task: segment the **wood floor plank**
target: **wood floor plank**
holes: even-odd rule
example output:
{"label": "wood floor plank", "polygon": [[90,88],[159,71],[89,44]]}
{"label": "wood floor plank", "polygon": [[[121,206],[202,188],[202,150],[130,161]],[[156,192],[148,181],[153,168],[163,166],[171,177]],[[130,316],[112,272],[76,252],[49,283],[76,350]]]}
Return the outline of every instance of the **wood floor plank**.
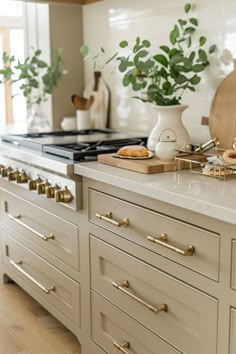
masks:
{"label": "wood floor plank", "polygon": [[[0,284],[0,319],[1,323],[0,332],[0,354],[80,354],[80,346],[76,337],[69,331],[46,310],[16,284]],[[1,339],[1,331],[6,339],[4,343]],[[7,352],[7,346],[12,345],[11,351]]]}
{"label": "wood floor plank", "polygon": [[23,351],[24,349],[23,345],[20,342],[14,334],[8,329],[4,323],[0,320],[0,354],[6,354],[19,353]]}

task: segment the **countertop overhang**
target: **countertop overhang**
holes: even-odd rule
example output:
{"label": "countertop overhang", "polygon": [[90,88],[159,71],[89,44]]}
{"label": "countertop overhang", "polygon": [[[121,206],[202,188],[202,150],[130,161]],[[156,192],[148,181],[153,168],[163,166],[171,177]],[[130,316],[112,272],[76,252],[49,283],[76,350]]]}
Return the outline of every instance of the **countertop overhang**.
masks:
{"label": "countertop overhang", "polygon": [[227,180],[225,181],[201,175],[185,170],[174,172],[167,172],[147,175],[110,166],[97,162],[89,162],[82,164],[77,162],[74,166],[74,173],[86,177],[140,194],[167,203],[180,207],[236,225],[236,179]]}

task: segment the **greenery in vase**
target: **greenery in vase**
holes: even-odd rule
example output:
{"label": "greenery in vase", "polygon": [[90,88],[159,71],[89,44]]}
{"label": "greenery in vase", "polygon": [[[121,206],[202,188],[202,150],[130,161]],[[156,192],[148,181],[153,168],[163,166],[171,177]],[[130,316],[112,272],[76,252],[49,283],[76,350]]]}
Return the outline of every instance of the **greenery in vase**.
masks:
{"label": "greenery in vase", "polygon": [[[191,17],[192,5],[188,3],[184,5],[185,18],[177,20],[169,35],[169,45],[160,45],[158,54],[151,55],[149,51],[151,44],[149,40],[137,37],[133,46],[129,45],[128,41],[124,40],[120,42],[119,47],[128,51],[128,55],[120,56],[120,52],[116,52],[113,56],[107,58],[103,47],[92,59],[95,66],[97,61],[101,56],[106,58],[103,66],[114,61],[118,61],[118,68],[123,76],[123,85],[126,87],[131,86],[134,91],[141,91],[143,95],[135,97],[147,102],[151,102],[157,105],[180,105],[183,94],[186,90],[195,91],[197,86],[201,80],[200,73],[204,71],[209,64],[209,54],[213,53],[216,49],[216,45],[211,45],[207,51],[205,48],[207,40],[205,36],[201,36],[196,40],[196,32],[198,25],[198,21],[195,17]],[[81,48],[81,52],[85,59],[90,57],[88,46],[84,45]]]}
{"label": "greenery in vase", "polygon": [[26,99],[27,104],[27,108],[29,108],[34,104],[40,104],[48,99],[48,95],[52,94],[53,90],[58,84],[62,77],[67,71],[62,69],[63,62],[60,49],[52,51],[51,60],[51,65],[48,64],[41,58],[42,50],[33,50],[32,56],[27,57],[22,63],[14,57],[5,52],[4,51],[2,59],[4,64],[4,68],[0,70],[0,75],[2,75],[5,81],[12,84],[17,82],[21,82],[19,87],[23,95]]}

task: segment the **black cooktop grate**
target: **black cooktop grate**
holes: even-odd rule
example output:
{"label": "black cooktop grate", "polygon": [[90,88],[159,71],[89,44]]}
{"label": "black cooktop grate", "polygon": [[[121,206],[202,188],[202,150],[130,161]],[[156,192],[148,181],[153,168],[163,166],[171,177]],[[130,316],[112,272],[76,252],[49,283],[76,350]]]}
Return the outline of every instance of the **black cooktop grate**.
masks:
{"label": "black cooktop grate", "polygon": [[118,139],[106,141],[90,142],[86,142],[73,144],[51,145],[43,145],[43,153],[65,158],[76,161],[89,161],[97,159],[97,155],[101,154],[117,152],[120,147],[128,145],[146,145],[148,139],[143,137],[141,138],[136,138]]}

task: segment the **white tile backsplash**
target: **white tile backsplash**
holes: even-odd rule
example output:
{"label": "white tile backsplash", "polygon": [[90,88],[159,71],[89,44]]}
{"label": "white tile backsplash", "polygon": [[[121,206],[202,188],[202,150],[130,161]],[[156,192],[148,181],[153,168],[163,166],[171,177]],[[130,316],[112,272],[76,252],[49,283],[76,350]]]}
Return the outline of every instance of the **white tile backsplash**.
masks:
{"label": "white tile backsplash", "polygon": [[[105,48],[108,56],[117,51],[119,42],[124,39],[132,44],[138,35],[144,39],[149,39],[152,44],[153,51],[157,52],[160,45],[167,44],[169,33],[177,19],[184,16],[184,4],[188,1],[178,0],[106,0],[83,7],[83,15],[84,43],[88,45],[93,53],[97,53],[101,45]],[[198,34],[206,36],[208,45],[217,44],[219,50],[212,59],[212,64],[203,75],[202,82],[197,88],[197,93],[187,92],[181,102],[190,106],[183,114],[183,121],[189,132],[192,142],[201,142],[210,139],[209,128],[201,125],[201,116],[209,116],[212,99],[219,84],[228,73],[233,70],[233,64],[225,65],[221,56],[226,47],[236,58],[236,5],[235,0],[197,0],[194,4],[194,15],[199,19],[199,27]],[[131,90],[122,86],[121,75],[113,66],[106,66],[102,72],[104,78],[111,90],[111,127],[122,130],[140,131],[149,133],[155,124],[157,119],[155,111],[151,105],[132,98],[134,94]],[[85,65],[85,82],[88,84],[92,77],[93,65],[86,60]]]}

